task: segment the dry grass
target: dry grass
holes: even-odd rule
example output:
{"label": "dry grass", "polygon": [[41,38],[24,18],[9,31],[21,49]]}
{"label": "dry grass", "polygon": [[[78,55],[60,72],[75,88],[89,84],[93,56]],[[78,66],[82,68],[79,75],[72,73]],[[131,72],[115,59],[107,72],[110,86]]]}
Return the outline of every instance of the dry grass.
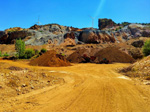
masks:
{"label": "dry grass", "polygon": [[138,77],[142,79],[150,80],[150,56],[147,57],[133,64],[128,67],[121,69],[120,72],[127,76],[132,77]]}

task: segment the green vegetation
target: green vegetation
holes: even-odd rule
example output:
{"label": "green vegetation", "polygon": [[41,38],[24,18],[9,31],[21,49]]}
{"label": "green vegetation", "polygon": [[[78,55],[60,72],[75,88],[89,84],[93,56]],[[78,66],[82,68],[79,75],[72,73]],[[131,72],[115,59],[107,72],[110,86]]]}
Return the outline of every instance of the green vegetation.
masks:
{"label": "green vegetation", "polygon": [[148,41],[146,41],[142,49],[144,55],[146,56],[150,55],[150,40]]}
{"label": "green vegetation", "polygon": [[62,53],[61,55],[64,56],[66,55]]}
{"label": "green vegetation", "polygon": [[40,30],[42,31],[38,31],[42,33],[44,31]]}
{"label": "green vegetation", "polygon": [[2,56],[7,57],[10,55],[7,53],[8,52],[4,53],[4,55]]}
{"label": "green vegetation", "polygon": [[23,42],[20,38],[19,40],[16,40],[15,47],[15,48],[17,52],[18,57],[19,55],[19,58],[23,58],[25,53],[25,45],[24,40]]}
{"label": "green vegetation", "polygon": [[0,57],[8,57],[9,55],[6,51],[3,55],[1,51],[0,50]]}
{"label": "green vegetation", "polygon": [[35,51],[32,49],[27,49],[25,50],[24,59],[29,59],[35,55]]}
{"label": "green vegetation", "polygon": [[115,31],[118,31],[119,29],[117,27]]}
{"label": "green vegetation", "polygon": [[42,48],[41,51],[41,53],[44,53],[48,51],[44,48]]}
{"label": "green vegetation", "polygon": [[119,28],[120,29],[122,29],[121,25]]}
{"label": "green vegetation", "polygon": [[39,55],[40,52],[37,50],[33,50],[35,51],[35,55]]}
{"label": "green vegetation", "polygon": [[0,57],[2,57],[2,54],[0,50]]}
{"label": "green vegetation", "polygon": [[46,52],[48,51],[44,48],[42,48],[40,52],[37,50],[29,49],[25,49],[25,45],[24,40],[23,42],[20,38],[19,40],[16,40],[15,47],[15,48],[17,52],[16,57],[20,59],[29,59],[33,57],[37,57],[41,55]]}
{"label": "green vegetation", "polygon": [[122,25],[125,26],[129,25],[131,23],[127,22],[123,22]]}

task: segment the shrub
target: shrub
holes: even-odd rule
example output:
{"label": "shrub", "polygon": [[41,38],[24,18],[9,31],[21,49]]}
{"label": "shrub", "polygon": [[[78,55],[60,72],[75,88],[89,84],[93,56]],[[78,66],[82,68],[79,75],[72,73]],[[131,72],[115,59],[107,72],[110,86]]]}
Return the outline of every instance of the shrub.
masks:
{"label": "shrub", "polygon": [[119,29],[117,27],[115,31],[118,31]]}
{"label": "shrub", "polygon": [[39,55],[39,51],[37,50],[33,50],[35,51],[35,55]]}
{"label": "shrub", "polygon": [[44,53],[48,51],[44,48],[42,48],[41,51],[41,53]]}
{"label": "shrub", "polygon": [[61,55],[64,56],[66,55],[62,53]]}
{"label": "shrub", "polygon": [[129,25],[131,23],[127,22],[123,22],[122,25],[125,26]]}
{"label": "shrub", "polygon": [[25,53],[25,45],[24,40],[23,42],[20,38],[19,40],[16,40],[15,47],[16,50],[19,57],[19,58],[23,58]]}
{"label": "shrub", "polygon": [[25,59],[29,59],[35,55],[35,51],[32,49],[26,49],[25,52],[24,57]]}
{"label": "shrub", "polygon": [[8,52],[4,53],[4,55],[2,56],[7,57],[10,55],[7,53]]}
{"label": "shrub", "polygon": [[2,57],[1,50],[0,52],[0,57]]}
{"label": "shrub", "polygon": [[146,56],[150,55],[150,40],[148,41],[146,41],[142,49],[144,55]]}

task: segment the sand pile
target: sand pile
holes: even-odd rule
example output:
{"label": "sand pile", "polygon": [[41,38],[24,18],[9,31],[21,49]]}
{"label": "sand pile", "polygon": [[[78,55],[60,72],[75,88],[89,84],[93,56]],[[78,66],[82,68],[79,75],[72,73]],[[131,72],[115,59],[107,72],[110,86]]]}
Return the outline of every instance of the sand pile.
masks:
{"label": "sand pile", "polygon": [[44,66],[55,67],[66,66],[70,66],[71,64],[61,55],[56,53],[56,51],[52,50],[50,51],[48,51],[39,57],[33,60],[31,60],[29,64],[31,65],[38,66]]}
{"label": "sand pile", "polygon": [[97,59],[94,61],[98,63],[99,62],[103,60],[104,59],[106,59],[110,61],[111,62],[126,63],[132,63],[136,61],[129,55],[119,50],[118,48],[114,47],[109,47],[105,48],[96,53],[95,56]]}

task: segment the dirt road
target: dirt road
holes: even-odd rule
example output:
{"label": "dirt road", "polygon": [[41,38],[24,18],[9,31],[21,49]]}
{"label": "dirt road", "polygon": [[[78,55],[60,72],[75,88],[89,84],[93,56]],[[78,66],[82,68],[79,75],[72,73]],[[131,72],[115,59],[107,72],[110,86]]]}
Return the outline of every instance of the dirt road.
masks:
{"label": "dirt road", "polygon": [[[66,83],[62,85],[56,85],[55,87],[51,87],[35,91],[31,93],[27,94],[23,96],[19,96],[14,104],[11,108],[13,111],[17,111],[24,112],[24,111],[31,112],[150,112],[150,92],[145,89],[138,86],[130,79],[116,72],[115,71],[116,68],[127,66],[126,64],[112,64],[108,65],[88,64],[75,64],[74,66],[57,68],[51,67],[53,68],[35,67],[37,69],[49,69],[50,72],[58,72],[64,74],[63,77],[65,79]],[[17,66],[17,62],[7,62],[13,64]],[[25,64],[22,64],[23,67],[31,67]]]}

